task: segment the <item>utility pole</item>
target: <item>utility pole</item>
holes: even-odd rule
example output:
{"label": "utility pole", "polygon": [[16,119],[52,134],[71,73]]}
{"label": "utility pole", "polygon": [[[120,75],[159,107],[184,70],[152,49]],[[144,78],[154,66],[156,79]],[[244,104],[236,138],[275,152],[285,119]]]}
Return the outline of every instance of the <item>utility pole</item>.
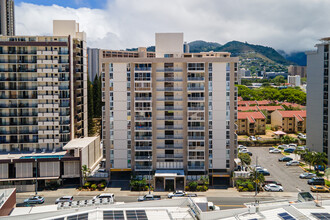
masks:
{"label": "utility pole", "polygon": [[35,195],[37,196],[38,182],[37,183],[38,169],[37,158],[35,158],[36,166],[36,178],[35,191]]}
{"label": "utility pole", "polygon": [[[150,186],[151,186],[150,181],[151,181],[151,169],[149,169],[149,187],[148,187],[149,188],[149,194],[151,194],[151,189],[150,189]],[[150,155],[148,155],[148,159],[149,159],[149,165],[150,165],[151,156]],[[151,166],[151,167],[153,167]],[[149,154],[149,153],[148,153]]]}
{"label": "utility pole", "polygon": [[255,179],[256,177],[255,182],[255,191],[256,189],[255,194],[255,198],[257,195],[257,183],[258,185],[257,181],[258,183],[258,179],[257,164],[258,158],[256,155],[256,162],[255,175]]}

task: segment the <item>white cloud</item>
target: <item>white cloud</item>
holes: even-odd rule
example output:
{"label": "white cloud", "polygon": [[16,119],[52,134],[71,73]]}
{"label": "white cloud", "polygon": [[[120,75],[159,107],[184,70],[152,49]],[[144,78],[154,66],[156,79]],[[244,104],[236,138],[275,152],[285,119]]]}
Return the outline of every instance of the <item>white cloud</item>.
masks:
{"label": "white cloud", "polygon": [[206,1],[200,0],[169,0],[165,1],[157,0],[109,0],[106,9],[101,9],[80,8],[76,9],[63,7],[55,5],[49,6],[43,6],[25,3],[16,6],[16,33],[22,35],[37,35],[52,34],[52,19],[76,19],[80,24],[80,29],[86,32],[89,46],[111,49],[122,49],[127,48],[154,45],[154,32],[185,32],[185,41],[201,40],[218,42],[222,44],[232,40],[246,41],[250,43],[265,45],[288,51],[311,49],[320,37],[330,36],[330,12],[330,0],[292,0],[288,1],[268,0],[234,0],[226,1],[210,0]]}

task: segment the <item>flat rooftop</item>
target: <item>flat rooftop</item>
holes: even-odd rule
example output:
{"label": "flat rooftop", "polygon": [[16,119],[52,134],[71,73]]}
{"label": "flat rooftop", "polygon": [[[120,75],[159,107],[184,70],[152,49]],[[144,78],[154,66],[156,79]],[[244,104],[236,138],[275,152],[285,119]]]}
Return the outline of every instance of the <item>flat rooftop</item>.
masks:
{"label": "flat rooftop", "polygon": [[67,153],[66,151],[61,151],[57,152],[46,152],[42,153],[28,152],[16,152],[4,153],[0,153],[0,160],[4,160],[19,159],[30,159],[49,158],[60,158],[64,157]]}
{"label": "flat rooftop", "polygon": [[94,141],[100,137],[83,137],[85,138],[80,138],[74,139],[68,142],[63,148],[65,150],[75,149],[79,148],[83,148],[87,146]]}

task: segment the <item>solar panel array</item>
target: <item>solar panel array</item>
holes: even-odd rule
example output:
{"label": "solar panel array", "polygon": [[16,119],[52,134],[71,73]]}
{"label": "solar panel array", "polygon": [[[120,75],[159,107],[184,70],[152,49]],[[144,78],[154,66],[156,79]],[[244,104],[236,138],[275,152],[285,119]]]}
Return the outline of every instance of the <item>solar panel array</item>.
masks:
{"label": "solar panel array", "polygon": [[123,211],[115,211],[109,210],[111,211],[103,211],[103,219],[106,220],[123,220],[125,219]]}
{"label": "solar panel array", "polygon": [[294,220],[296,219],[289,214],[290,213],[285,212],[283,213],[279,213],[278,216],[282,218],[284,220]]}
{"label": "solar panel array", "polygon": [[330,214],[328,213],[311,213],[314,217],[320,220],[330,220]]}
{"label": "solar panel array", "polygon": [[88,220],[88,213],[84,213],[84,214],[75,215],[69,216],[68,215],[67,220]]}
{"label": "solar panel array", "polygon": [[145,210],[126,210],[126,214],[127,220],[148,220],[148,218],[147,218]]}

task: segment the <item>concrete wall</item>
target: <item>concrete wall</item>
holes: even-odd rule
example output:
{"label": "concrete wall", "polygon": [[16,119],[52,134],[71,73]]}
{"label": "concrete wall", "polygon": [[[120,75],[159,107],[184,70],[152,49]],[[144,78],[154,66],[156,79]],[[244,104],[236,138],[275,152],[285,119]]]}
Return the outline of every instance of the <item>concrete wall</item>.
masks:
{"label": "concrete wall", "polygon": [[213,153],[213,169],[226,169],[226,103],[226,63],[212,63],[213,71],[213,111]]}
{"label": "concrete wall", "polygon": [[282,118],[281,114],[277,111],[273,111],[275,112],[271,113],[271,127],[274,128],[276,126],[282,127]]}
{"label": "concrete wall", "polygon": [[6,199],[2,205],[0,205],[0,216],[7,216],[11,213],[12,209],[16,207],[16,189],[9,189],[7,190],[1,190],[0,193],[0,197],[3,194],[6,198]]}
{"label": "concrete wall", "polygon": [[180,57],[183,52],[183,44],[184,42],[183,37],[183,33],[156,33],[155,37],[156,47],[156,57],[164,57],[164,54],[173,54],[173,57]]}

